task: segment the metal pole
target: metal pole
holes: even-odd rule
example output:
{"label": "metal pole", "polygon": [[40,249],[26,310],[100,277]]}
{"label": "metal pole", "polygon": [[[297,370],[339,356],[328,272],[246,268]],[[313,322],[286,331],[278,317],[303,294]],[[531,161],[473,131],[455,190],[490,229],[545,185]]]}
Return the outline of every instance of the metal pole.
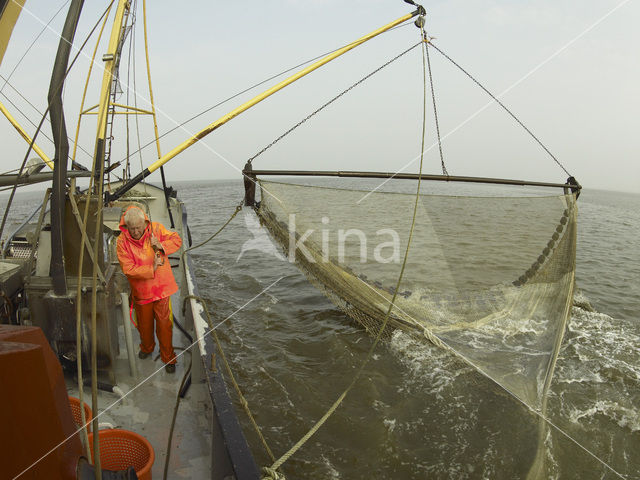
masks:
{"label": "metal pole", "polygon": [[[20,176],[11,174],[12,175],[0,175],[0,187],[11,186],[17,183],[19,185],[40,183],[50,181],[53,179],[53,172],[48,172],[46,173],[40,173]],[[70,178],[89,177],[92,173],[88,171],[69,171],[65,177]]]}
{"label": "metal pole", "polygon": [[62,103],[62,89],[68,65],[70,51],[84,0],[73,0],[68,12],[60,40],[49,87],[48,100],[50,107],[50,115],[55,147],[54,172],[51,201],[51,253],[50,274],[53,280],[53,288],[56,295],[65,295],[67,291],[64,263],[64,253],[63,249],[64,235],[63,231],[67,170],[69,147]]}
{"label": "metal pole", "polygon": [[133,343],[131,326],[129,317],[130,311],[129,296],[125,293],[120,293],[121,297],[121,305],[122,309],[123,323],[126,345],[127,353],[129,364],[130,372],[133,377],[137,376],[137,370],[135,360],[135,353]]}
{"label": "metal pole", "polygon": [[435,175],[386,172],[333,171],[308,171],[286,170],[254,170],[250,171],[246,170],[243,174],[245,178],[252,178],[258,176],[303,176],[326,177],[367,178],[382,178],[395,179],[418,180],[418,179],[427,180],[453,182],[478,183],[508,185],[568,188],[572,191],[579,191],[582,187],[571,176],[565,184],[555,183],[530,181],[510,179],[502,179],[483,177],[475,177],[444,175]]}

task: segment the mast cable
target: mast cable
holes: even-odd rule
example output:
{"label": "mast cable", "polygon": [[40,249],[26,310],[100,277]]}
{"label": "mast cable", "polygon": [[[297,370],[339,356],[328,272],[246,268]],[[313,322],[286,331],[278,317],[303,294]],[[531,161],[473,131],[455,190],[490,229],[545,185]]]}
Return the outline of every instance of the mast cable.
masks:
{"label": "mast cable", "polygon": [[[0,95],[19,113],[29,122],[32,126],[37,128],[37,125],[29,118],[27,114],[16,105],[5,93],[0,90]],[[9,85],[11,89],[15,91],[18,95],[40,115],[46,115],[39,111],[39,109],[30,102],[23,94],[13,86],[10,82],[6,81],[5,85]],[[45,133],[42,133],[42,137],[43,136],[53,144],[54,140]],[[86,154],[91,157],[91,154],[81,146],[78,147]],[[1,74],[0,73],[0,78],[4,80],[8,80]],[[67,136],[68,140],[73,142],[70,136]],[[50,121],[47,117],[47,122],[50,123]],[[82,168],[87,169],[85,168],[78,164]]]}
{"label": "mast cable", "polygon": [[282,134],[261,150],[248,159],[247,163],[251,164],[253,160],[277,143],[290,133],[300,126],[312,117],[334,102],[354,88],[362,83],[386,67],[418,46],[421,45],[422,41],[410,47],[394,57],[359,80],[335,96]]}
{"label": "mast cable", "polygon": [[[22,174],[30,153],[37,137],[41,130],[43,124],[50,109],[49,103],[41,119],[30,143],[20,168],[15,182],[12,188],[12,192],[7,203],[1,224],[0,225],[0,239],[2,238],[7,218],[16,190],[18,186],[19,178]],[[61,81],[64,82],[84,48],[98,26],[100,22],[110,9],[114,0],[111,0],[110,4],[87,35],[77,52],[70,63],[68,68]],[[61,85],[56,88],[60,89]]]}
{"label": "mast cable", "polygon": [[66,0],[61,6],[43,27],[31,43],[27,48],[13,68],[6,79],[2,78],[6,81],[0,88],[0,94],[2,92],[9,81],[26,56],[36,43],[45,31],[49,28],[51,23],[70,1],[71,0]]}
{"label": "mast cable", "polygon": [[[123,179],[124,182],[130,178],[130,136],[129,115],[125,115],[126,146],[126,162],[124,170]],[[130,79],[131,73],[133,40],[130,41],[128,50],[127,69],[127,80],[126,105],[129,105],[130,97]],[[131,32],[132,39],[135,34],[135,30]],[[136,12],[135,6],[134,6],[132,11]]]}
{"label": "mast cable", "polygon": [[[425,57],[424,51],[426,47],[422,47],[423,75],[423,116],[421,137],[422,149],[421,147],[420,165],[418,181],[413,211],[413,215],[402,265],[398,277],[392,298],[380,328],[370,348],[364,361],[362,362],[348,386],[329,409],[301,439],[275,462],[269,467],[264,467],[265,477],[275,479],[281,478],[276,470],[293,455],[325,422],[335,411],[356,383],[367,365],[369,363],[387,325],[398,294],[406,266],[413,235],[417,214],[420,196],[422,170],[424,157],[424,148],[426,129],[426,107],[427,89]],[[416,45],[423,45],[422,40]]]}
{"label": "mast cable", "polygon": [[[142,148],[140,148],[141,143],[139,121],[139,115],[135,115],[135,119],[136,133],[138,149],[136,153],[138,154],[141,171],[144,170],[142,154]],[[136,67],[136,63],[134,60],[133,65],[133,86],[134,92],[137,92],[136,75],[137,70]],[[135,35],[133,35],[131,41],[133,44],[133,54],[135,59],[136,53],[136,40]],[[142,181],[145,194],[148,196],[147,185],[146,179],[143,178]],[[137,108],[137,95],[134,95],[134,107]],[[150,226],[152,226],[151,210],[149,208],[149,214]],[[153,230],[151,227],[152,232],[153,234]],[[134,1],[137,3],[137,0]],[[135,13],[134,16],[135,19]]]}
{"label": "mast cable", "polygon": [[[252,90],[266,83],[290,72],[324,57],[344,47],[339,47],[310,59],[280,72],[269,77],[232,95],[186,120],[170,129],[158,136],[158,140],[175,131],[181,128],[188,123],[194,120],[216,108]],[[409,22],[392,28],[382,34],[383,35],[392,31],[413,24]],[[144,149],[156,142],[155,139],[143,145],[140,149]],[[133,152],[134,154],[138,152]]]}
{"label": "mast cable", "polygon": [[446,168],[444,161],[441,136],[440,132],[438,116],[436,105],[436,100],[435,95],[434,84],[432,76],[432,70],[430,61],[429,50],[429,45],[428,40],[426,34],[423,29],[423,40],[425,43],[426,58],[431,89],[432,102],[433,102],[434,117],[436,129],[438,144],[442,171],[443,175],[450,176]]}
{"label": "mast cable", "polygon": [[431,38],[428,43],[439,53],[448,60],[461,71],[484,91],[516,121],[548,154],[555,162],[567,175],[571,177],[571,175],[558,159],[553,154],[531,130],[525,126],[523,122],[518,119],[514,113],[510,110],[493,94],[486,88],[467,71],[433,43]]}

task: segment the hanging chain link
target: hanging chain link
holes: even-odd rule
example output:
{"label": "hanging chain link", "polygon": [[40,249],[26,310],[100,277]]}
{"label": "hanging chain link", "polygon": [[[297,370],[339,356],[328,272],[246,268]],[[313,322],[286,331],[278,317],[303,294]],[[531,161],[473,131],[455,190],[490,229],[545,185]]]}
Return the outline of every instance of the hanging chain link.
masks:
{"label": "hanging chain link", "polygon": [[564,172],[571,177],[571,175],[567,170],[546,146],[531,131],[524,125],[522,121],[517,118],[499,99],[486,88],[468,72],[445,53],[430,41],[429,44],[439,53],[443,56],[461,71],[484,91],[514,119],[547,153]]}
{"label": "hanging chain link", "polygon": [[324,104],[282,134],[249,159],[247,163],[251,164],[253,160],[262,154],[308,120],[315,115],[369,78],[400,58],[421,44],[423,42],[418,42],[418,43],[410,47],[385,63],[359,80]]}
{"label": "hanging chain link", "polygon": [[444,161],[438,116],[436,105],[435,93],[430,60],[429,53],[429,46],[430,42],[425,31],[423,29],[423,40],[425,45],[424,48],[426,55],[426,60],[428,68],[429,80],[430,84],[436,130],[442,170],[443,175],[450,176],[446,168]]}

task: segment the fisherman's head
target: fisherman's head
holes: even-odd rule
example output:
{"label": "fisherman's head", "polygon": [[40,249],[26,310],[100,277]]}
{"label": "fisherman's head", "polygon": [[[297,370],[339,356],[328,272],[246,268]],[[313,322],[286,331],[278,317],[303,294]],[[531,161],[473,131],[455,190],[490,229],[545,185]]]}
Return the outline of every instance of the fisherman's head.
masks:
{"label": "fisherman's head", "polygon": [[140,208],[136,207],[131,207],[125,212],[124,216],[124,220],[128,230],[131,237],[137,240],[141,238],[145,230],[146,226],[146,221],[144,212]]}

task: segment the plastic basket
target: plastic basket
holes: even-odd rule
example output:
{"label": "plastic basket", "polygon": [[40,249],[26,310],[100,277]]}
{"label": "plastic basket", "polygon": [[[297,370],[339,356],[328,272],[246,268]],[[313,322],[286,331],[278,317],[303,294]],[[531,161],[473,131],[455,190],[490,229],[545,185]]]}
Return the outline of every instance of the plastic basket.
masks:
{"label": "plastic basket", "polygon": [[[135,432],[119,429],[99,430],[100,456],[101,468],[109,470],[121,471],[133,466],[135,470],[139,480],[151,480],[151,469],[155,459],[154,450],[150,443],[143,437]],[[93,455],[93,434],[89,434],[89,441],[92,457]]]}
{"label": "plastic basket", "polygon": [[[69,403],[74,421],[76,425],[76,428],[80,428],[83,425],[82,420],[80,406],[80,400],[75,397],[69,396]],[[92,411],[85,401],[83,403],[84,409],[86,422],[92,422]],[[87,426],[87,431],[90,432],[91,430],[91,424],[89,423]]]}

